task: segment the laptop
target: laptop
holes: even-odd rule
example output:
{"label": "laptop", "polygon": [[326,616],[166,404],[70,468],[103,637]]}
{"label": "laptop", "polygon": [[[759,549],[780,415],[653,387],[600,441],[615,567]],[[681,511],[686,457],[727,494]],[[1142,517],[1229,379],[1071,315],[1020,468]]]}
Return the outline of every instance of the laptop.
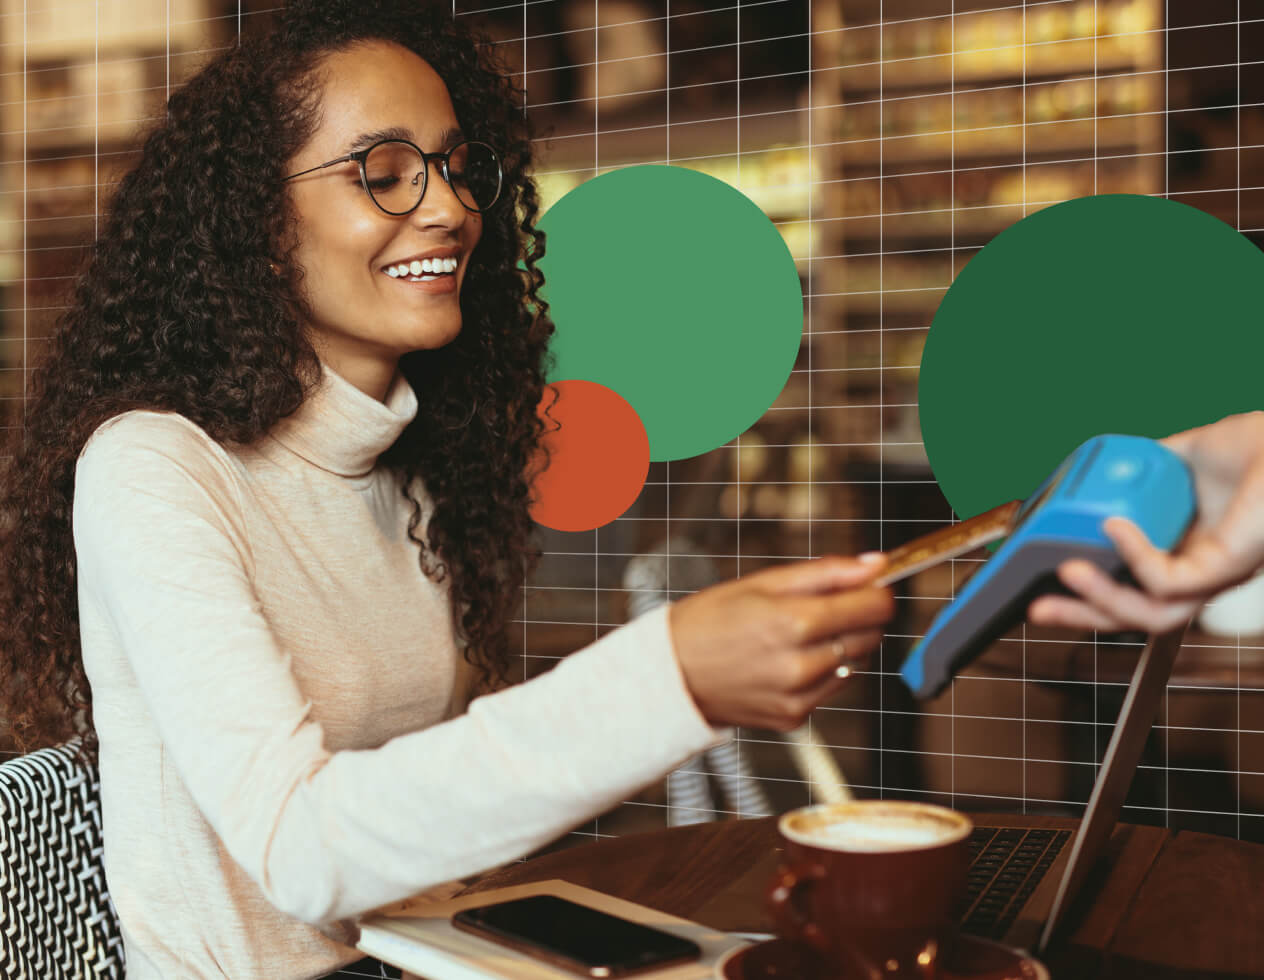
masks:
{"label": "laptop", "polygon": [[[1098,859],[1116,869],[1108,885],[1124,909],[1170,833],[1165,828],[1125,825],[1117,828],[1118,818],[1164,694],[1184,635],[1184,627],[1149,639],[1138,660],[1079,829],[1066,830],[1067,818],[1018,815],[990,815],[973,830],[967,904],[962,916],[962,931],[1028,951],[1039,957],[1071,924],[1067,916],[1086,884],[1099,889]],[[732,887],[697,910],[694,917],[702,922],[751,923],[764,920],[762,907],[751,896],[760,896],[779,859],[776,851],[748,871]],[[752,940],[772,938],[764,933],[738,932]]]}
{"label": "laptop", "polygon": [[[1029,826],[1029,820],[997,818],[976,828],[971,841],[973,852],[969,888],[970,904],[962,920],[963,931],[1041,954],[1060,933],[1072,905],[1110,841],[1173,668],[1185,630],[1183,626],[1166,634],[1152,636],[1139,657],[1084,815],[1076,832]],[[1134,844],[1156,855],[1168,833],[1164,828],[1136,828],[1144,839]]]}

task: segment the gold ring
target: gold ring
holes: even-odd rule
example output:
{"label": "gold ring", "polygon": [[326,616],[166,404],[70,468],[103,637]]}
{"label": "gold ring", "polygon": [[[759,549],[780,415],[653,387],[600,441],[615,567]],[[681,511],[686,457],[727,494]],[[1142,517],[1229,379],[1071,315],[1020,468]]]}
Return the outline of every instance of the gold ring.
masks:
{"label": "gold ring", "polygon": [[839,663],[835,670],[836,676],[841,679],[847,678],[851,672],[851,668],[846,662],[846,650],[845,643],[842,638],[836,638],[831,645],[831,649]]}

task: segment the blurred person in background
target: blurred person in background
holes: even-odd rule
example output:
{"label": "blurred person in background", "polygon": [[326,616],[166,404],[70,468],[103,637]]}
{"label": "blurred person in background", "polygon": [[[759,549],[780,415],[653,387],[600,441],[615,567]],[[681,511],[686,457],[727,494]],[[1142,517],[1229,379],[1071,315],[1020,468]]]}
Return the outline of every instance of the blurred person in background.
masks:
{"label": "blurred person in background", "polygon": [[531,561],[530,480],[544,424],[537,418],[551,323],[539,292],[543,251],[526,124],[511,82],[441,4],[296,2],[268,35],[244,37],[176,92],[116,193],[70,303],[32,380],[32,395],[5,474],[0,591],[0,713],[22,750],[76,736],[100,766],[107,880],[124,932],[128,978],[311,978],[354,961],[352,917],[528,853],[640,790],[739,725],[790,730],[842,684],[840,662],[874,649],[893,607],[890,591],[865,586],[884,561],[830,558],[767,569],[664,606],[569,657],[545,675],[506,690],[510,626]]}

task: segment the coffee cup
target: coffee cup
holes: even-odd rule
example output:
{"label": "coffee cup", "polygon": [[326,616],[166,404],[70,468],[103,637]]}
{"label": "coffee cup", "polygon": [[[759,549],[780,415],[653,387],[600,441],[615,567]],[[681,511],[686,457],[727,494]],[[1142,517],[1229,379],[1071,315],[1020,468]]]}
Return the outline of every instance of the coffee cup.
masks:
{"label": "coffee cup", "polygon": [[869,800],[811,806],[790,811],[780,818],[778,826],[784,841],[783,857],[769,891],[769,906],[781,937],[810,945],[837,974],[847,980],[935,980],[955,931],[969,865],[970,819],[951,809],[916,802]]}

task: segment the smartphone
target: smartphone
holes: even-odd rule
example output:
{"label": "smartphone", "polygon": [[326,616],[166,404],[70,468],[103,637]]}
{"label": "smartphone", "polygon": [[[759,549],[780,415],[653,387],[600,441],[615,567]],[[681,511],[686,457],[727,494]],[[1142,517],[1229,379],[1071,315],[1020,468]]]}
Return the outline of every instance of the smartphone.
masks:
{"label": "smartphone", "polygon": [[552,895],[537,895],[459,911],[451,918],[454,926],[582,975],[597,978],[627,976],[671,964],[699,959],[702,949],[692,941]]}

